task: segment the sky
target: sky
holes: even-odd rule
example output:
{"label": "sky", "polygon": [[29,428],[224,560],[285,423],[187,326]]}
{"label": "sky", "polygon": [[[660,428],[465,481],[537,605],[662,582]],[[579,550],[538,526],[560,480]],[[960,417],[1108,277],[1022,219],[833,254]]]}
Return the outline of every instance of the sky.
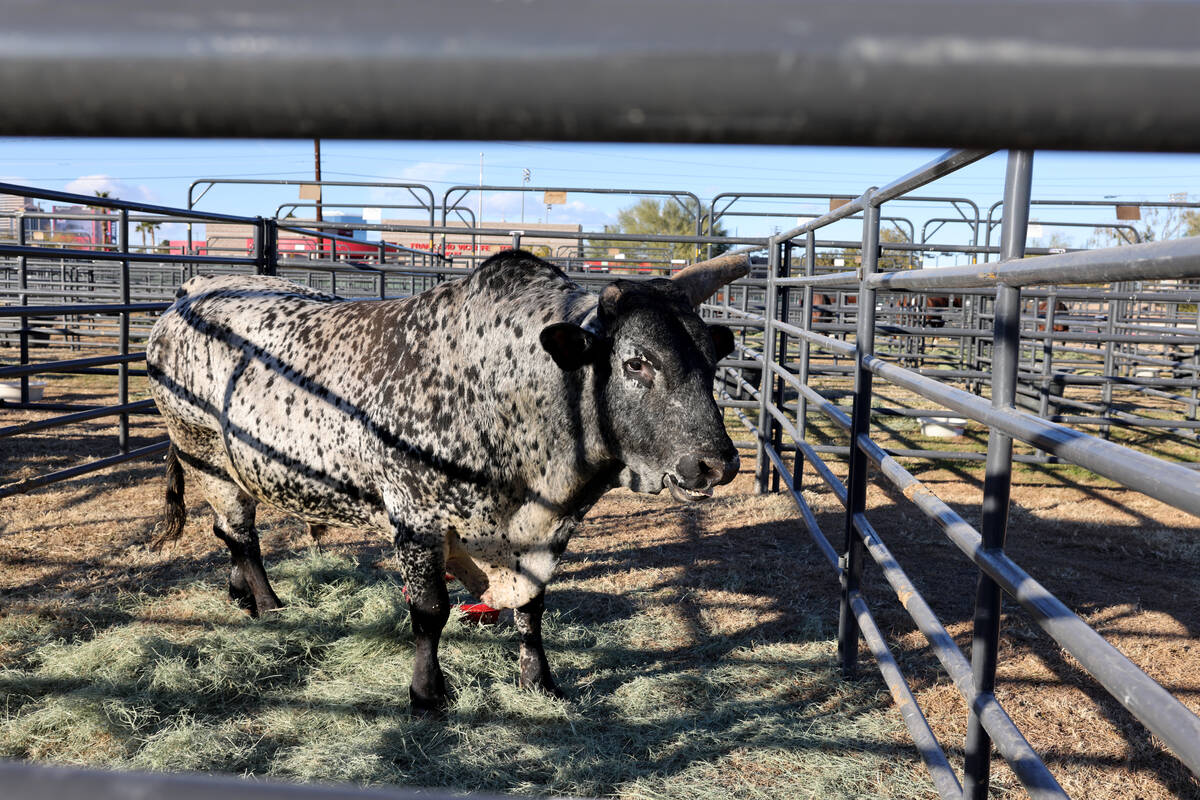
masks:
{"label": "sky", "polygon": [[[322,140],[322,168],[324,180],[424,183],[439,201],[450,186],[479,184],[481,160],[485,185],[521,185],[525,169],[530,171],[529,186],[690,191],[706,204],[717,194],[777,192],[856,196],[869,186],[886,184],[935,158],[941,150],[709,145],[657,145],[574,142],[462,142]],[[313,177],[313,140],[153,140],[0,138],[0,181],[91,195],[98,189],[126,199],[186,208],[190,182],[200,178],[303,179]],[[1162,201],[1181,196],[1200,201],[1200,155],[1038,152],[1034,157],[1034,198],[1119,201]],[[729,207],[731,211],[771,211],[784,217],[728,217],[723,221],[731,233],[761,237],[828,210],[827,199],[744,199]],[[920,195],[969,198],[985,210],[1002,196],[1005,153],[997,153],[921,190]],[[300,202],[296,186],[217,185],[201,199],[196,208],[233,214],[272,216],[281,203]],[[548,221],[582,224],[585,230],[600,230],[638,197],[571,191],[565,204],[551,207]],[[362,206],[413,202],[406,189],[360,188],[326,189],[323,202],[352,204],[355,214]],[[927,219],[958,215],[948,203],[914,202],[885,206],[884,216],[898,216],[897,226],[912,225],[918,238]],[[520,223],[522,212],[521,193],[483,193],[483,217],[486,222]],[[1113,208],[1073,209],[1034,208],[1033,219],[1102,223],[1115,220]],[[1053,228],[1031,231],[1031,244],[1056,232],[1076,246],[1091,232],[1080,228]],[[539,194],[527,194],[523,211],[526,222],[542,221],[548,214]],[[948,224],[927,240],[963,243],[967,234],[964,225]],[[857,223],[844,223],[830,236],[857,236]],[[182,238],[181,225],[161,231],[162,238]],[[461,201],[476,210],[479,195],[472,191]],[[388,211],[384,217],[416,213]]]}

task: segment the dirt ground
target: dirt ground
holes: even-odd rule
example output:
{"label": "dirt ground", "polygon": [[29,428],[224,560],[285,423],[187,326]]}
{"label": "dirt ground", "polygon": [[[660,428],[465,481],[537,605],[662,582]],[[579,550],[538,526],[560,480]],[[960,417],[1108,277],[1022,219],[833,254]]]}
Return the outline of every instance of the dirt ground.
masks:
{"label": "dirt ground", "polygon": [[[608,588],[615,602],[630,592],[657,592],[664,614],[677,617],[679,640],[701,646],[703,638],[752,631],[765,642],[787,634],[817,615],[830,639],[836,632],[837,586],[832,572],[809,540],[789,496],[754,494],[752,454],[744,454],[742,475],[709,503],[685,507],[616,490],[594,508],[569,548],[561,573],[571,580],[588,574]],[[1022,467],[1015,476],[1008,546],[1016,561],[1193,711],[1200,711],[1200,520],[1070,466]],[[188,532],[180,543],[159,554],[146,548],[162,501],[162,463],[158,459],[138,461],[0,501],[0,615],[31,613],[61,621],[64,635],[105,616],[107,604],[124,592],[157,592],[227,563],[222,546],[208,532],[208,511],[193,499]],[[1200,797],[1200,782],[1081,669],[1078,663],[1006,600],[998,697],[1070,795],[1080,798]],[[901,496],[877,484],[869,491],[870,517],[904,568],[963,649],[968,649],[977,570]],[[917,693],[921,708],[958,768],[966,729],[966,706],[872,564],[866,574],[866,596]],[[109,419],[61,430],[0,440],[0,484],[10,482],[115,450],[115,427]],[[983,471],[977,465],[912,466],[919,478],[970,521],[977,525]],[[266,559],[310,544],[301,525],[265,507],[259,514]],[[353,552],[362,562],[390,567],[387,543],[354,531],[334,530],[322,544]],[[840,542],[844,521],[836,500],[810,472],[805,479],[805,495],[830,539]],[[999,796],[1025,796],[1001,761],[995,770]],[[87,384],[54,385],[58,402],[80,401],[92,394]],[[152,418],[141,418],[131,445],[147,444],[162,436]],[[24,412],[0,412],[0,426],[34,417]],[[865,647],[861,680],[878,680]],[[10,655],[0,642],[0,669]]]}

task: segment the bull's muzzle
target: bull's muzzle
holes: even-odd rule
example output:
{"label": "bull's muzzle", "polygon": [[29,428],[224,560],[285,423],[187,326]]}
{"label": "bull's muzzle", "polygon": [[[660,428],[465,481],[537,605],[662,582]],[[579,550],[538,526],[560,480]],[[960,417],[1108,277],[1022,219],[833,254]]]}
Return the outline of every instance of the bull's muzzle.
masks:
{"label": "bull's muzzle", "polygon": [[663,479],[666,485],[676,499],[682,501],[694,501],[711,496],[713,487],[729,483],[736,475],[740,467],[740,457],[730,441],[720,452],[696,452],[685,454],[676,465],[674,473]]}

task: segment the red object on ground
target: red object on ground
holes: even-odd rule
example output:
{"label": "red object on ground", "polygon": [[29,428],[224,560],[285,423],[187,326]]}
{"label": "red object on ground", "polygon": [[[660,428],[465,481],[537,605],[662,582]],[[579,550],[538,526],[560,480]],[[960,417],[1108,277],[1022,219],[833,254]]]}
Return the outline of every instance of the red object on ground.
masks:
{"label": "red object on ground", "polygon": [[501,612],[483,603],[477,603],[475,604],[461,604],[460,609],[471,621],[480,624],[497,624]]}
{"label": "red object on ground", "polygon": [[[499,621],[500,610],[491,607],[484,603],[476,603],[472,604],[464,603],[459,606],[460,610],[464,613],[471,622],[482,624],[495,624]],[[402,593],[405,600],[410,602],[410,598],[406,584],[402,588]],[[445,573],[445,580],[449,582],[456,579],[451,573]]]}

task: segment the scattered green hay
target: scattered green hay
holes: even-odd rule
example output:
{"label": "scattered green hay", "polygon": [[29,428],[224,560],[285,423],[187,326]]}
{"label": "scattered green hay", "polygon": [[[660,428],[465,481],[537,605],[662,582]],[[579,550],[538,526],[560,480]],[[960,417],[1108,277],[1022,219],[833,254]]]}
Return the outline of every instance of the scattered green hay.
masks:
{"label": "scattered green hay", "polygon": [[834,646],[816,618],[793,640],[766,644],[747,638],[715,637],[681,645],[676,620],[660,612],[670,593],[632,593],[622,608],[565,581],[562,597],[588,597],[580,606],[546,613],[546,647],[568,701],[518,689],[515,633],[511,626],[479,627],[455,613],[447,626],[439,654],[456,698],[444,721],[413,720],[409,715],[408,685],[412,662],[411,633],[398,577],[339,557],[315,554],[282,563],[272,571],[286,610],[256,622],[236,611],[213,584],[195,582],[164,598],[126,594],[120,601],[126,613],[103,626],[61,638],[61,629],[19,614],[0,618],[0,698],[0,757],[145,770],[220,772],[310,781],[447,787],[460,790],[630,798],[932,797],[933,791],[879,682],[837,679]]}

